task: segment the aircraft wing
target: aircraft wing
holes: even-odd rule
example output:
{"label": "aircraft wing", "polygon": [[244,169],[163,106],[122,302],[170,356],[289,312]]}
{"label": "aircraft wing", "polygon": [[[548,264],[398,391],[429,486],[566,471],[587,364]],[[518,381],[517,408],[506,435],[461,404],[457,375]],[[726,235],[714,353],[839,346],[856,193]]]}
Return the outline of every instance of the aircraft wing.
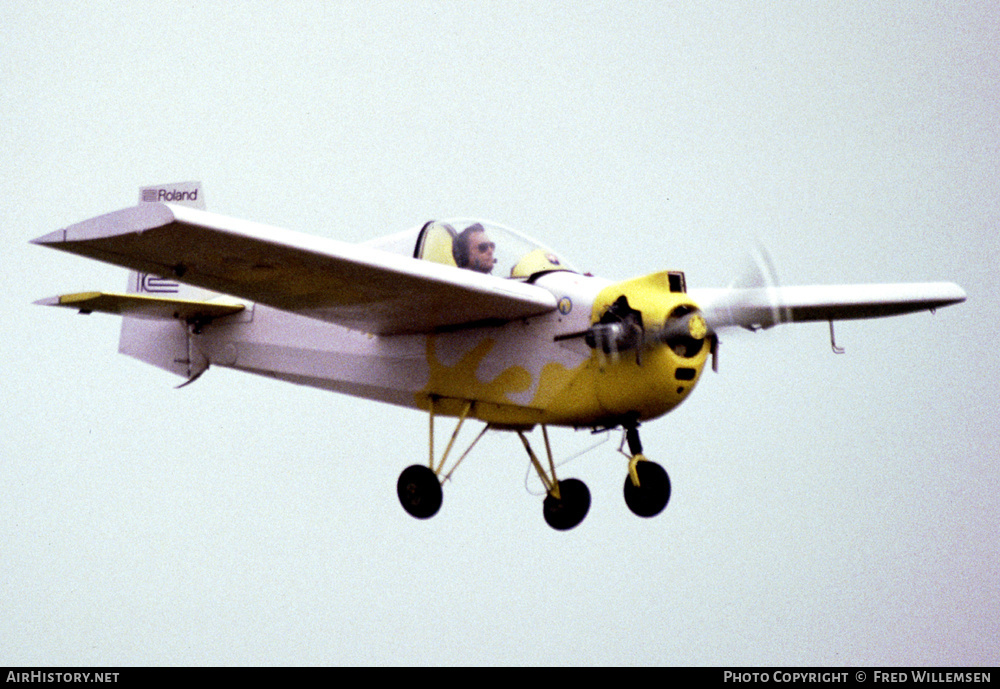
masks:
{"label": "aircraft wing", "polygon": [[149,273],[366,332],[381,334],[418,333],[485,322],[503,322],[545,313],[556,308],[555,298],[544,288],[384,252],[376,249],[303,234],[172,204],[147,203],[93,218],[35,239],[33,243],[48,246],[145,273]]}
{"label": "aircraft wing", "polygon": [[761,288],[693,289],[688,293],[701,307],[707,322],[714,329],[736,326],[754,330],[788,322],[847,320],[890,316],[934,309],[966,301],[966,294],[957,284],[946,282],[924,283],[796,286]]}

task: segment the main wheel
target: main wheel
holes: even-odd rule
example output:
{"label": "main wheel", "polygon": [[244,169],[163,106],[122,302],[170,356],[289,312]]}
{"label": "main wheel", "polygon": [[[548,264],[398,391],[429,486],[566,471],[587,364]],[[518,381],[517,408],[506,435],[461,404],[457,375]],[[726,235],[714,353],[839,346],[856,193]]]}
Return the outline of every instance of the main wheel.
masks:
{"label": "main wheel", "polygon": [[584,518],[588,512],[591,500],[589,489],[583,482],[577,479],[568,479],[558,482],[559,488],[560,500],[550,494],[545,499],[543,506],[543,515],[549,526],[557,530],[568,530],[578,525]]}
{"label": "main wheel", "polygon": [[397,494],[404,509],[412,516],[419,519],[427,519],[436,514],[442,503],[443,496],[441,486],[437,476],[429,467],[421,465],[412,465],[402,472],[397,483]]}
{"label": "main wheel", "polygon": [[668,503],[671,492],[670,481],[666,471],[657,463],[650,461],[640,461],[635,464],[640,486],[634,485],[630,476],[626,476],[624,484],[624,496],[626,504],[633,513],[641,517],[652,517],[660,513]]}

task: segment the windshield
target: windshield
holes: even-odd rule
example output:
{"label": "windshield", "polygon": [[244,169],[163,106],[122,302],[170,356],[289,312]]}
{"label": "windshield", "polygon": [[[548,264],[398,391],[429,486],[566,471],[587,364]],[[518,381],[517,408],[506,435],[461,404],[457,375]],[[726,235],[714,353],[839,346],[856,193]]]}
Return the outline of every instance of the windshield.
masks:
{"label": "windshield", "polygon": [[447,219],[431,221],[420,228],[414,250],[414,257],[422,259],[506,278],[528,279],[540,273],[562,270],[575,271],[564,260],[546,247],[510,229],[491,222],[473,219]]}

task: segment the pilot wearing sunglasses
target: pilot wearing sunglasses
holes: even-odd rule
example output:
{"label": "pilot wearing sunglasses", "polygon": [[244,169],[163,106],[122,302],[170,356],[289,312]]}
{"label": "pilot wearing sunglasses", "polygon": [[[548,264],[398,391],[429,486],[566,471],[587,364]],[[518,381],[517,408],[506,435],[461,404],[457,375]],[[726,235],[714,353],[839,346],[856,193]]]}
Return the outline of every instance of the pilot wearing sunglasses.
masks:
{"label": "pilot wearing sunglasses", "polygon": [[461,232],[455,240],[453,246],[453,253],[456,263],[460,267],[483,273],[491,273],[496,262],[494,256],[495,244],[488,238],[482,225],[476,222]]}

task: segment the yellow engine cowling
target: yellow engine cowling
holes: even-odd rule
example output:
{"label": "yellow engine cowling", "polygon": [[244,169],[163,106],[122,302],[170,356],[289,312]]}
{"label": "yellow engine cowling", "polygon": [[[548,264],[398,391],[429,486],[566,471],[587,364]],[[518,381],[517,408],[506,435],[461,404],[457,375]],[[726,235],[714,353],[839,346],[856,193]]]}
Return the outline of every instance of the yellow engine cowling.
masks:
{"label": "yellow engine cowling", "polygon": [[698,381],[710,351],[707,329],[695,303],[685,293],[682,273],[661,272],[613,284],[600,292],[593,305],[591,322],[597,326],[610,310],[618,308],[625,302],[631,310],[641,315],[641,341],[636,346],[620,351],[606,351],[601,347],[595,348],[591,370],[597,400],[604,414],[611,420],[632,417],[642,420],[655,418],[668,412],[685,400]]}
{"label": "yellow engine cowling", "polygon": [[480,383],[475,372],[496,342],[486,337],[453,366],[447,366],[438,359],[435,336],[427,338],[427,353],[432,382],[420,395],[420,404],[429,410],[432,389],[436,414],[458,416],[470,399],[475,402],[470,414],[497,427],[528,427],[539,424],[585,427],[614,426],[652,419],[665,414],[686,399],[697,382],[710,352],[706,324],[696,304],[685,294],[682,274],[665,272],[616,283],[602,289],[591,304],[590,331],[568,335],[575,339],[581,336],[591,348],[590,356],[573,369],[555,361],[543,365],[533,398],[529,404],[515,403],[509,393],[532,388],[532,380],[526,368],[514,365],[494,380]]}

